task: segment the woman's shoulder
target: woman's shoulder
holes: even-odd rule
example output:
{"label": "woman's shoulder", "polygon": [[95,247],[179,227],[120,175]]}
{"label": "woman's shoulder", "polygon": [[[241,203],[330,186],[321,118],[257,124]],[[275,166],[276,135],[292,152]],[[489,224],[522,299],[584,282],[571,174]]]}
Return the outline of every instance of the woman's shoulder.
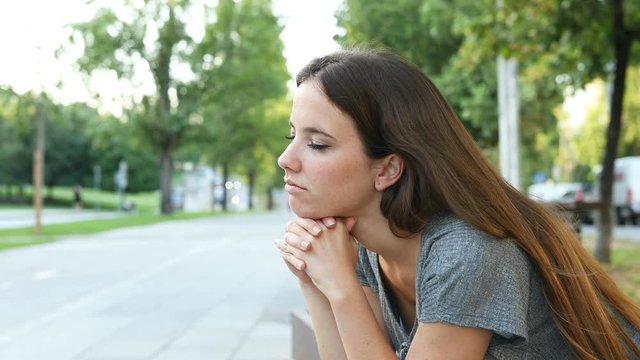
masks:
{"label": "woman's shoulder", "polygon": [[486,266],[494,266],[499,263],[503,266],[508,266],[527,263],[527,257],[517,244],[511,239],[503,239],[493,236],[470,224],[464,220],[452,214],[442,214],[433,217],[423,232],[420,258],[422,262],[429,260],[443,261],[454,263],[476,264],[475,267]]}

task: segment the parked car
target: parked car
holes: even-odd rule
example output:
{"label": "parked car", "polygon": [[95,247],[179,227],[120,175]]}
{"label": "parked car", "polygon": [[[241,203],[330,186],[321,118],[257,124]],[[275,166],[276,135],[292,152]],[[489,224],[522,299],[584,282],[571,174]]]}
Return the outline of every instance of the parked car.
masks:
{"label": "parked car", "polygon": [[545,203],[553,204],[566,211],[569,216],[571,216],[576,223],[576,229],[578,232],[580,223],[592,224],[594,220],[594,211],[584,204],[591,204],[597,200],[592,184],[576,182],[562,182],[550,183],[542,183],[531,185],[527,190],[529,197]]}
{"label": "parked car", "polygon": [[593,224],[596,215],[595,210],[590,209],[578,210],[584,204],[591,204],[598,201],[598,195],[593,191],[595,190],[592,184],[588,183],[580,183],[580,187],[574,190],[567,191],[557,202],[564,204],[569,207],[571,207],[577,221],[584,224]]}
{"label": "parked car", "polygon": [[[612,194],[612,205],[614,212],[615,220],[618,225],[623,225],[629,223],[636,225],[640,222],[640,156],[630,156],[616,159],[614,165],[614,174]],[[596,184],[596,193],[598,193],[599,181],[599,175]]]}
{"label": "parked car", "polygon": [[583,184],[576,182],[549,182],[545,183],[533,184],[527,190],[529,197],[543,202],[557,202],[563,199],[567,200],[575,196],[583,188]]}

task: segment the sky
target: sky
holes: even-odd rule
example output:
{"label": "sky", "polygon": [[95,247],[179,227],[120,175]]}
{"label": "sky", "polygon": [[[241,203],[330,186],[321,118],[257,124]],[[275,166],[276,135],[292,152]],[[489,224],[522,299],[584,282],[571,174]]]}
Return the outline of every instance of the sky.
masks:
{"label": "sky", "polygon": [[[86,102],[92,98],[81,76],[73,70],[73,59],[81,54],[73,51],[61,59],[56,60],[54,52],[68,35],[66,24],[91,20],[95,9],[87,4],[85,0],[22,0],[18,1],[0,0],[0,86],[10,86],[18,93],[43,89],[61,103],[68,103],[77,101]],[[339,47],[332,39],[337,30],[334,15],[342,0],[273,0],[275,13],[283,20],[285,27],[281,35],[285,48],[284,54],[287,61],[287,66],[292,76],[312,58],[333,51]],[[110,74],[103,74],[94,78],[90,83],[91,92],[101,93],[102,107],[118,113],[117,107],[122,106],[117,99],[118,94],[126,93]],[[150,91],[151,85],[142,84],[140,88]]]}

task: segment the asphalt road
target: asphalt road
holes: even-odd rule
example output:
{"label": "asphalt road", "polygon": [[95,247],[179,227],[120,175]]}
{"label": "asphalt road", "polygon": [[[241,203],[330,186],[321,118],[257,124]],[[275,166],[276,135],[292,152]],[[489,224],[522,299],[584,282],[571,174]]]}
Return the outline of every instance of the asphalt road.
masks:
{"label": "asphalt road", "polygon": [[[111,218],[124,215],[120,212],[110,211],[82,210],[50,209],[44,209],[41,220],[44,225],[51,224],[70,222],[96,219],[103,218]],[[2,209],[0,212],[0,229],[5,228],[13,228],[33,226],[35,219],[34,211],[31,209],[20,209],[6,210]]]}
{"label": "asphalt road", "polygon": [[[615,226],[613,230],[613,236],[614,240],[632,241],[636,242],[640,242],[640,225],[624,225],[622,226]],[[596,229],[594,225],[582,225],[582,232],[585,234],[596,234]]]}
{"label": "asphalt road", "polygon": [[291,340],[289,320],[291,310],[305,308],[296,283],[282,262],[272,242],[281,235],[283,226],[292,215],[285,212],[254,215],[235,215],[223,217],[170,222],[142,227],[122,229],[91,236],[79,236],[44,245],[0,252],[0,360],[143,360],[185,360],[208,359],[250,360],[289,359]]}

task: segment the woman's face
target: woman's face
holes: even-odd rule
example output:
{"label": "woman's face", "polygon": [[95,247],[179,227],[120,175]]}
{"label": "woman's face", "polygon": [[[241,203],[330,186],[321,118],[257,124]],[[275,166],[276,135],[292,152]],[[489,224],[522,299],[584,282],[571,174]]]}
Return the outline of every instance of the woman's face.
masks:
{"label": "woman's face", "polygon": [[295,91],[290,121],[292,141],[278,159],[278,165],[285,170],[285,189],[289,194],[289,206],[300,217],[317,219],[329,216],[358,216],[372,206],[379,207],[380,197],[374,186],[376,170],[376,161],[366,156],[363,143],[358,135],[353,120],[342,112],[329,101],[315,81],[310,80],[301,84]]}

